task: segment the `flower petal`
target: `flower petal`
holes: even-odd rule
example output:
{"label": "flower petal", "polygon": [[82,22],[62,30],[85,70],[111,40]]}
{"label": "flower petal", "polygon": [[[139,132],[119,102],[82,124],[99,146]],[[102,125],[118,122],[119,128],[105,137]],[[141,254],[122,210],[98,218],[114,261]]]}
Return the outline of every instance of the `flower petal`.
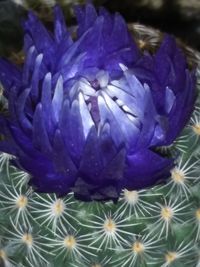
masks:
{"label": "flower petal", "polygon": [[144,149],[139,151],[134,154],[130,155],[127,156],[126,166],[124,176],[125,178],[123,186],[129,190],[136,190],[155,185],[155,184],[160,182],[163,181],[170,176],[170,171],[173,166],[173,160],[171,159],[164,158],[157,154],[149,150]]}

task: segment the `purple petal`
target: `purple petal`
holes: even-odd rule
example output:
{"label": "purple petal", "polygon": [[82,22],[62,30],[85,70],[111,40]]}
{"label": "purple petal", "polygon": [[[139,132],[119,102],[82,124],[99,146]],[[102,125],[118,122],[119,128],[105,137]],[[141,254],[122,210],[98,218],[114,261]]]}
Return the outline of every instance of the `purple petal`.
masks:
{"label": "purple petal", "polygon": [[130,190],[136,190],[147,187],[151,186],[159,182],[164,180],[170,176],[170,171],[173,166],[173,160],[165,158],[164,158],[153,152],[152,151],[143,149],[139,151],[132,155],[128,155],[126,163],[127,165],[125,169],[124,178],[125,176],[124,187]]}
{"label": "purple petal", "polygon": [[74,10],[75,10],[76,17],[78,21],[79,28],[78,29],[78,35],[79,37],[91,27],[93,26],[97,18],[97,14],[95,9],[93,5],[92,4],[88,4],[84,7],[79,6],[75,6]]}

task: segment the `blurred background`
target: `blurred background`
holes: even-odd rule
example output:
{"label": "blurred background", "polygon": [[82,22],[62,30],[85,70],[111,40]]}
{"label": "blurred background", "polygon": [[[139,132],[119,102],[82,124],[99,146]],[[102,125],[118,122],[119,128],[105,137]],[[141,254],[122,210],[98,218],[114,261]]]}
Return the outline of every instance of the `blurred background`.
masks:
{"label": "blurred background", "polygon": [[[103,5],[112,12],[118,11],[123,15],[127,22],[137,22],[157,28],[165,32],[171,33],[180,38],[187,44],[199,50],[200,50],[200,0],[94,0],[93,3],[97,6]],[[35,11],[46,24],[51,24],[52,18],[51,8],[55,3],[59,3],[62,6],[67,22],[71,25],[75,24],[75,20],[73,14],[73,5],[79,3],[84,3],[84,0],[60,0],[56,1],[52,0],[0,0],[0,56],[13,57],[13,59],[22,48],[23,35],[20,24],[25,17],[26,19],[27,11],[31,9]]]}

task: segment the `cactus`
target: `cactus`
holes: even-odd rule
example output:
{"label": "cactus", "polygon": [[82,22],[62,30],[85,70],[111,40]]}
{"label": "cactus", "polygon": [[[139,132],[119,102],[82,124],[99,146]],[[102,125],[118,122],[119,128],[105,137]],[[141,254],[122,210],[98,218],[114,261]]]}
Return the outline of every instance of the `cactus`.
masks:
{"label": "cactus", "polygon": [[[118,200],[96,201],[85,202],[80,200],[71,192],[64,196],[54,193],[37,192],[30,184],[31,174],[16,166],[15,156],[1,151],[0,158],[0,265],[7,267],[55,266],[62,267],[119,267],[144,267],[148,266],[157,267],[200,267],[199,247],[200,243],[200,175],[199,171],[200,159],[199,143],[200,139],[200,101],[197,97],[192,115],[181,133],[172,144],[158,147],[158,153],[174,157],[174,165],[170,167],[169,175],[164,183],[154,184],[150,187],[134,190],[123,189]],[[140,25],[135,24],[128,27],[142,50],[155,51],[160,44],[162,35],[159,31]],[[190,69],[200,62],[200,55],[196,52],[180,43],[187,57]],[[1,113],[6,114],[8,110],[7,100],[1,93]],[[199,95],[200,85],[200,71],[198,66],[196,72],[197,80],[196,91]],[[4,141],[5,136],[1,135],[0,141]]]}

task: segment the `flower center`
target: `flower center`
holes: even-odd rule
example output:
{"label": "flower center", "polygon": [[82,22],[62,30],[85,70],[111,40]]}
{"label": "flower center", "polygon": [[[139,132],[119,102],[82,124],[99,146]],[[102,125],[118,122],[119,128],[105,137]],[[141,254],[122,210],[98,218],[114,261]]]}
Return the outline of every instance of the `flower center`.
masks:
{"label": "flower center", "polygon": [[[74,103],[74,108],[78,103],[81,119],[83,122],[83,130],[86,139],[91,128],[95,126],[99,133],[107,123],[110,128],[111,135],[116,142],[124,140],[128,148],[130,144],[133,146],[141,130],[143,117],[145,116],[145,106],[147,101],[149,106],[153,105],[151,109],[154,114],[154,107],[151,99],[147,99],[151,97],[150,90],[147,84],[142,85],[133,74],[132,78],[134,81],[133,86],[130,86],[126,74],[126,68],[121,70],[125,73],[117,80],[111,80],[107,71],[100,70],[96,75],[90,75],[79,78],[67,92],[70,102]],[[144,103],[144,98],[148,100]],[[142,105],[137,104],[142,102]]]}
{"label": "flower center", "polygon": [[98,79],[94,79],[94,80],[90,82],[90,83],[92,87],[93,88],[97,91],[101,89],[100,83],[99,83]]}

